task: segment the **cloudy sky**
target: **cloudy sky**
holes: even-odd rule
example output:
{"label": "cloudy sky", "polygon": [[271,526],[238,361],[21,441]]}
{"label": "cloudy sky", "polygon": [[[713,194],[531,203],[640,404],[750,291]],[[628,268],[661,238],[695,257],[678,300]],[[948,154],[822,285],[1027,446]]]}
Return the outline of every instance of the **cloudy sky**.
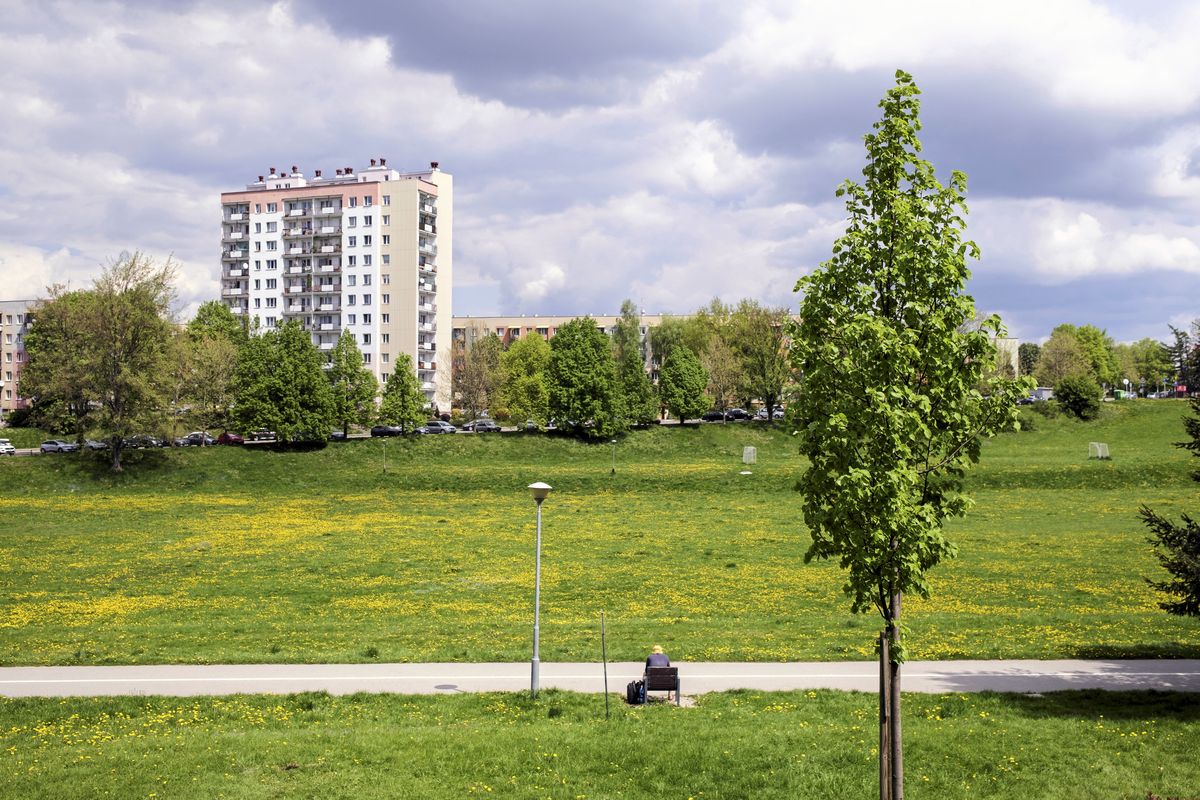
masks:
{"label": "cloudy sky", "polygon": [[133,248],[180,261],[182,312],[219,293],[219,192],[238,188],[271,166],[331,169],[382,155],[399,168],[418,169],[435,160],[456,177],[455,314],[612,313],[629,296],[648,312],[688,312],[715,296],[796,307],[795,280],[827,258],[845,218],[834,188],[863,168],[862,140],[898,67],[913,73],[922,90],[925,153],[943,178],[956,168],[970,176],[969,234],[983,248],[970,287],[981,309],[1001,313],[1014,336],[1038,341],[1060,322],[1100,324],[1119,341],[1165,336],[1200,312],[1200,3],[1045,0],[998,3],[929,2],[546,2],[471,0],[428,3],[295,0],[288,2],[72,2],[5,0],[0,38],[0,300],[35,297],[51,282],[85,285],[112,256]]}

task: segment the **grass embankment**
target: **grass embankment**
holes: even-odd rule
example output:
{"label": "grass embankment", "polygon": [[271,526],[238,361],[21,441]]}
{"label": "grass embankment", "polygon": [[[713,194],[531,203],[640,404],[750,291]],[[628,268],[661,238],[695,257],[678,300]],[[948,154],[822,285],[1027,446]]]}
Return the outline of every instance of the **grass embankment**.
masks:
{"label": "grass embankment", "polygon": [[[0,468],[0,664],[324,661],[526,660],[532,613],[534,507],[524,486],[541,479],[556,487],[544,508],[541,656],[545,661],[599,659],[599,611],[607,610],[609,658],[638,660],[657,641],[677,660],[786,660],[868,658],[876,620],[848,615],[837,564],[802,564],[808,541],[793,485],[804,466],[787,431],[740,425],[635,432],[617,445],[617,474],[610,475],[612,447],[537,436],[445,436],[349,442],[313,452],[212,448],[133,453],[126,474],[114,476],[87,455],[7,459]],[[905,604],[913,658],[1200,655],[1196,622],[1165,615],[1144,578],[1158,569],[1135,514],[1141,501],[1172,513],[1196,506],[1187,453],[1176,449],[1184,403],[1143,401],[1110,407],[1096,424],[1042,419],[1036,431],[1005,435],[988,443],[971,485],[977,508],[948,527],[961,555],[933,572],[933,599]],[[1107,441],[1112,462],[1087,461],[1087,441]],[[743,445],[759,448],[753,476],[739,475]]]}
{"label": "grass embankment", "polygon": [[[203,797],[248,798],[282,797],[559,798],[719,798],[871,797],[877,789],[874,696],[823,691],[800,693],[729,692],[703,696],[695,709],[658,705],[633,709],[615,701],[606,722],[601,697],[547,691],[536,702],[515,694],[440,696],[361,695],[336,698],[321,694],[211,698],[122,698],[55,700],[0,700],[0,798]],[[913,798],[1129,798],[1194,796],[1200,786],[1200,762],[1194,756],[1200,720],[1200,696],[1193,694],[1066,692],[1046,696],[980,695],[907,696],[905,725],[907,786]]]}

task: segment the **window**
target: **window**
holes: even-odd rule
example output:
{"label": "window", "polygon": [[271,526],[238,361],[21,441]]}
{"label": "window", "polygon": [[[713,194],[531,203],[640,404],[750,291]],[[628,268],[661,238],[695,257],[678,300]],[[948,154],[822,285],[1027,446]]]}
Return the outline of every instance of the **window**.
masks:
{"label": "window", "polygon": [[390,243],[390,235],[383,235],[382,238],[382,244],[385,245],[389,245]]}
{"label": "window", "polygon": [[364,227],[371,227],[373,218],[371,215],[365,215],[363,218],[363,223]]}
{"label": "window", "polygon": [[372,266],[372,255],[368,254],[363,256],[363,266]]}
{"label": "window", "polygon": [[362,345],[371,345],[371,333],[363,333],[362,336]]}
{"label": "window", "polygon": [[385,273],[381,275],[381,280],[383,285],[390,285],[390,273]]}
{"label": "window", "polygon": [[277,260],[273,259],[269,259],[267,262],[267,269],[272,270],[277,269]]}
{"label": "window", "polygon": [[347,324],[352,325],[356,323],[356,314],[348,314],[347,317]]}
{"label": "window", "polygon": [[357,243],[357,236],[348,236],[347,247],[355,247]]}
{"label": "window", "polygon": [[[368,275],[363,275],[363,280],[362,282],[364,286],[371,284],[371,275],[367,274]],[[367,263],[365,260],[365,258],[363,263]]]}
{"label": "window", "polygon": [[261,244],[263,243],[256,241],[254,244],[256,252],[260,252],[262,249]]}
{"label": "window", "polygon": [[370,207],[372,204],[372,198],[369,196],[363,196],[363,207]]}
{"label": "window", "polygon": [[12,363],[12,353],[10,352],[6,352],[5,355],[6,363]]}
{"label": "window", "polygon": [[346,276],[348,286],[355,286],[356,280],[356,276],[351,274]]}
{"label": "window", "polygon": [[390,215],[382,215],[382,225],[386,226],[390,226]]}
{"label": "window", "polygon": [[274,221],[267,222],[266,230],[268,233],[272,233],[277,232],[278,228],[278,222]]}
{"label": "window", "polygon": [[278,208],[276,203],[267,203],[267,213],[277,213]]}
{"label": "window", "polygon": [[272,316],[268,316],[266,319],[266,327],[276,327],[276,317]]}
{"label": "window", "polygon": [[255,290],[257,290],[261,289],[260,280],[261,279],[255,279],[254,282],[254,286]]}
{"label": "window", "polygon": [[256,309],[261,307],[261,302],[260,298],[254,298],[254,306]]}
{"label": "window", "polygon": [[266,308],[275,308],[277,303],[277,298],[273,297],[266,298]]}
{"label": "window", "polygon": [[347,221],[347,227],[356,227],[356,222],[357,218],[353,216],[350,216]]}
{"label": "window", "polygon": [[387,353],[382,353],[381,355],[381,359],[383,363],[389,363],[389,354]]}
{"label": "window", "polygon": [[389,373],[385,372],[381,373],[381,379],[384,384],[386,384],[388,380],[389,376]]}
{"label": "window", "polygon": [[363,305],[370,305],[372,297],[371,294],[363,294]]}
{"label": "window", "polygon": [[262,261],[256,259],[254,263],[255,263],[255,270],[259,272],[262,268]]}
{"label": "window", "polygon": [[390,264],[390,255],[388,254],[383,254],[382,257],[382,263],[386,265]]}
{"label": "window", "polygon": [[372,323],[372,315],[368,313],[362,315],[363,319],[363,324],[368,325]]}
{"label": "window", "polygon": [[[390,340],[390,334],[384,332],[381,336],[381,340],[383,344],[388,344]],[[388,315],[383,315],[384,318],[383,321],[386,325]]]}
{"label": "window", "polygon": [[270,240],[266,242],[267,246],[267,251],[277,251],[278,242],[275,240]]}
{"label": "window", "polygon": [[352,294],[347,296],[347,305],[352,306],[356,304],[356,296]]}
{"label": "window", "polygon": [[363,246],[372,246],[372,235],[363,235]]}
{"label": "window", "polygon": [[262,231],[262,226],[261,222],[256,222],[255,225],[255,233],[261,233]]}
{"label": "window", "polygon": [[349,207],[353,208],[358,206],[357,205],[357,198],[353,196],[349,198]]}
{"label": "window", "polygon": [[386,205],[390,205],[390,195],[383,195],[382,198],[382,204],[386,206]]}
{"label": "window", "polygon": [[347,266],[351,267],[356,266],[356,255],[348,255],[347,258]]}
{"label": "window", "polygon": [[363,353],[363,364],[371,364],[371,353]]}
{"label": "window", "polygon": [[390,294],[381,294],[381,304],[390,304]]}
{"label": "window", "polygon": [[275,289],[277,286],[277,279],[271,278],[266,280],[266,289]]}
{"label": "window", "polygon": [[262,204],[260,203],[256,203],[255,206],[255,213],[262,213]]}

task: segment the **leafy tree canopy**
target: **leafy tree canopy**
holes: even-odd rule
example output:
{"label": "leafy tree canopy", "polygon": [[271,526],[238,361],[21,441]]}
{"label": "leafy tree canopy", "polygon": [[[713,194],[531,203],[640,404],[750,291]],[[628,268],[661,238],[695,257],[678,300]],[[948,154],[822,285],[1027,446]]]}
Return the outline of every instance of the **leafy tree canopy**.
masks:
{"label": "leafy tree canopy", "polygon": [[393,372],[384,386],[379,412],[379,419],[381,423],[400,426],[406,433],[415,431],[425,420],[427,401],[421,389],[411,357],[406,354],[398,354],[395,358]]}
{"label": "leafy tree canopy", "polygon": [[503,382],[501,396],[510,418],[518,422],[532,420],[539,425],[545,425],[549,418],[549,393],[547,373],[551,356],[551,347],[538,333],[531,333],[511,344],[502,357]]}
{"label": "leafy tree canopy", "polygon": [[709,407],[706,392],[708,377],[698,357],[687,346],[679,346],[672,350],[660,372],[660,395],[662,404],[681,422],[698,417]]}
{"label": "leafy tree canopy", "polygon": [[350,424],[368,425],[375,412],[374,400],[378,391],[378,383],[373,373],[365,366],[362,354],[357,345],[354,334],[348,329],[343,330],[332,352],[328,375],[331,387],[332,408],[334,420],[342,427],[343,433],[348,433]]}
{"label": "leafy tree canopy", "polygon": [[549,407],[551,415],[559,421],[560,427],[571,427],[577,433],[590,438],[607,437],[623,429],[624,425],[619,416],[619,399],[610,341],[589,316],[573,320],[560,327],[550,342],[551,357],[547,373],[549,389]]}

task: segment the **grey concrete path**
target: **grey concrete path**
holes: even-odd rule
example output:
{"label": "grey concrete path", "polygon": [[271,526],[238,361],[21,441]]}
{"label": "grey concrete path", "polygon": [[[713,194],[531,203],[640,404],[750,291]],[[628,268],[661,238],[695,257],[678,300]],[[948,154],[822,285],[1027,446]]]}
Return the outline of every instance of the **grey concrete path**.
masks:
{"label": "grey concrete path", "polygon": [[[530,665],[523,663],[319,664],[307,665],[182,665],[90,667],[0,667],[0,696],[208,695],[316,691],[343,694],[358,692],[433,693],[529,690]],[[1050,660],[909,662],[903,669],[904,690],[912,692],[1044,692],[1068,689],[1147,689],[1200,691],[1200,660]],[[684,695],[732,689],[786,690],[826,688],[874,692],[879,686],[875,662],[803,663],[678,663]],[[541,687],[586,692],[604,692],[603,668],[598,663],[542,663]],[[622,693],[627,682],[642,675],[640,662],[609,663],[608,691]]]}

